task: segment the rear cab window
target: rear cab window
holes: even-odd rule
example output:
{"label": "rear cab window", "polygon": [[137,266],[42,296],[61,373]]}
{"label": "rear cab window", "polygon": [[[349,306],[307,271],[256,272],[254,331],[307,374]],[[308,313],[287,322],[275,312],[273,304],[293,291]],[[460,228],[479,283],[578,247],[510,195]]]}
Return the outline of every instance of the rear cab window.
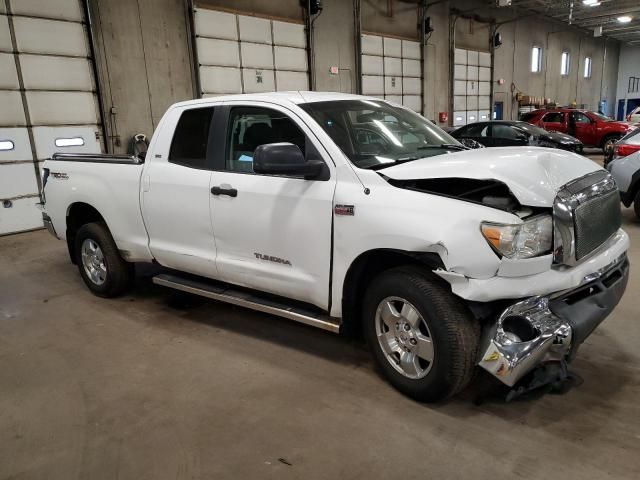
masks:
{"label": "rear cab window", "polygon": [[210,169],[207,159],[207,150],[209,142],[210,130],[214,111],[214,107],[206,107],[202,108],[194,108],[183,111],[178,121],[173,137],[170,148],[168,162],[196,169]]}
{"label": "rear cab window", "polygon": [[542,119],[543,123],[563,123],[564,121],[564,113],[560,112],[549,112],[544,115]]}

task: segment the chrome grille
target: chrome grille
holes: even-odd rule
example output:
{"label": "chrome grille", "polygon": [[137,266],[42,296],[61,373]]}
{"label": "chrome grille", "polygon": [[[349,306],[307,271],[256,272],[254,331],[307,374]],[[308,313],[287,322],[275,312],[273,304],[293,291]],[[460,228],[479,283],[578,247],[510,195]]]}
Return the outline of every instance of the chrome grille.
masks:
{"label": "chrome grille", "polygon": [[621,227],[620,197],[617,191],[612,191],[607,194],[593,198],[580,205],[576,208],[574,220],[575,224],[575,252],[576,260],[579,260],[589,254],[603,243]]}
{"label": "chrome grille", "polygon": [[560,189],[554,203],[554,262],[573,266],[601,245],[619,229],[621,221],[619,193],[610,174],[602,169],[584,176],[569,183]]}

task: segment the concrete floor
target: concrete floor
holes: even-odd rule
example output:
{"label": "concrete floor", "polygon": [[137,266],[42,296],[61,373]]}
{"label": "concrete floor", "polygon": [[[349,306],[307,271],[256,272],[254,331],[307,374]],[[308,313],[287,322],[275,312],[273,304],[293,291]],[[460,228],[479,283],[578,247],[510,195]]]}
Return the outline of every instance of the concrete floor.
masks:
{"label": "concrete floor", "polygon": [[640,223],[625,209],[624,224],[632,239],[630,285],[620,306],[583,346],[573,368],[585,382],[564,396],[549,395],[507,404],[496,399],[475,407],[470,392],[441,405],[421,405],[402,396],[380,378],[362,344],[284,320],[219,303],[203,301],[190,306],[172,307],[169,292],[151,284],[147,275],[140,278],[134,294],[112,301],[91,296],[67,258],[65,245],[41,231],[0,238],[0,479],[124,479],[301,478],[306,479],[405,478],[488,479],[513,478],[640,479],[640,300],[636,295],[640,282]]}

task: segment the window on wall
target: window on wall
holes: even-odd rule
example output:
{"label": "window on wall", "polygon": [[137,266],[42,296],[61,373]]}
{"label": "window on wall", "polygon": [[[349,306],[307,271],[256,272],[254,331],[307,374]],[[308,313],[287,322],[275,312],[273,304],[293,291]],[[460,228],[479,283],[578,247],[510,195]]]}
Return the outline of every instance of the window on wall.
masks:
{"label": "window on wall", "polygon": [[533,46],[531,54],[531,72],[540,72],[542,65],[542,47]]}
{"label": "window on wall", "polygon": [[561,61],[561,75],[565,76],[569,75],[570,65],[570,57],[569,53],[565,51],[566,52],[562,52]]}
{"label": "window on wall", "polygon": [[584,78],[589,78],[591,77],[592,69],[592,61],[591,57],[586,57],[584,63]]}

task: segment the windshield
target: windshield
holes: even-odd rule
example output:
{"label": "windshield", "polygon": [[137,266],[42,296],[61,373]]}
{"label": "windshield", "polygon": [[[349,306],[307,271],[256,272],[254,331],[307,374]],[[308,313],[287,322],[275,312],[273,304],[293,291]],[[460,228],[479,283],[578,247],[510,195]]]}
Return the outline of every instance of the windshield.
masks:
{"label": "windshield", "polygon": [[612,119],[602,114],[594,112],[590,112],[592,116],[593,116],[602,121],[609,122],[613,121]]}
{"label": "windshield", "polygon": [[356,166],[362,168],[382,168],[392,164],[445,153],[466,148],[452,137],[419,115],[406,109],[392,106],[383,101],[363,100],[342,100],[338,101],[316,102],[299,105],[311,115]]}

